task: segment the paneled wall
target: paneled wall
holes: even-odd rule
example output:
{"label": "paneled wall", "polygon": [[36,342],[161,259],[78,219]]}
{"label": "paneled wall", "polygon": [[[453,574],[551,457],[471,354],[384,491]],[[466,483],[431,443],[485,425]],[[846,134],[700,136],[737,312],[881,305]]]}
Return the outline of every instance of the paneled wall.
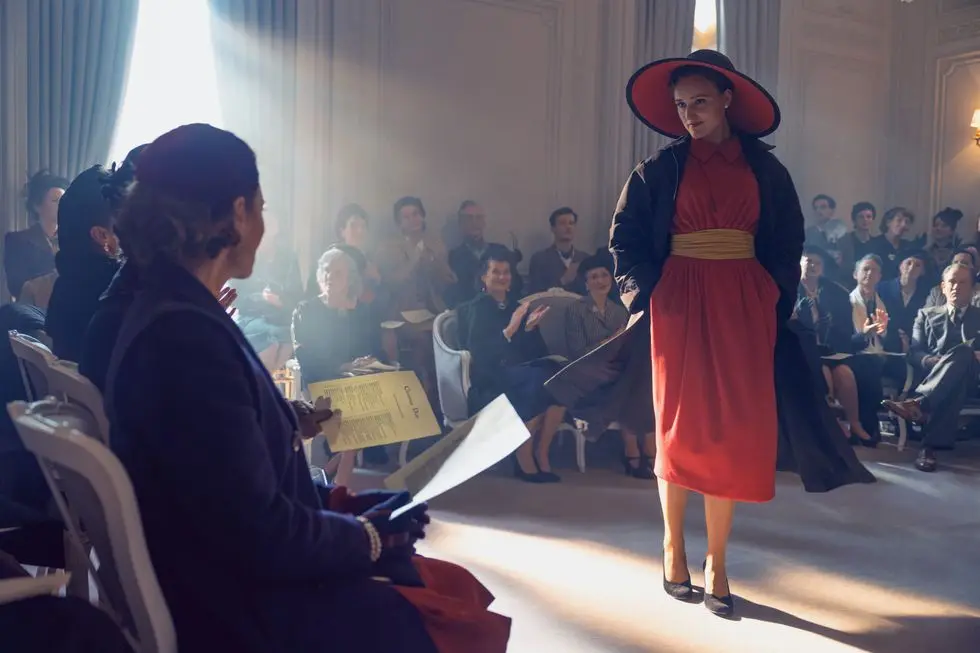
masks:
{"label": "paneled wall", "polygon": [[908,204],[927,216],[948,205],[960,208],[968,215],[960,224],[960,234],[971,237],[977,226],[975,216],[980,210],[980,149],[973,140],[974,128],[970,127],[973,110],[980,108],[980,0],[917,0],[895,11],[896,36],[903,46],[894,50],[895,83],[893,90],[894,105],[891,117],[889,196]]}
{"label": "paneled wall", "polygon": [[816,193],[828,193],[838,200],[838,216],[847,218],[851,204],[867,199],[879,205],[883,203],[888,173],[887,147],[889,142],[888,124],[892,10],[899,0],[783,0],[781,8],[780,61],[778,95],[783,117],[782,126],[775,136],[776,152],[791,170],[805,208]]}
{"label": "paneled wall", "polygon": [[630,119],[622,94],[633,63],[618,50],[624,34],[631,31],[632,0],[383,0],[341,0],[337,3],[332,105],[334,159],[339,161],[330,212],[346,202],[361,201],[385,228],[390,228],[392,201],[404,194],[418,195],[426,202],[431,228],[444,229],[462,199],[477,199],[488,209],[488,236],[509,244],[512,231],[526,253],[551,242],[546,216],[557,206],[572,205],[580,214],[580,245],[594,247],[604,241],[621,180],[609,180],[608,169],[628,171],[634,162],[620,160],[623,148],[605,136],[622,134],[621,122]]}

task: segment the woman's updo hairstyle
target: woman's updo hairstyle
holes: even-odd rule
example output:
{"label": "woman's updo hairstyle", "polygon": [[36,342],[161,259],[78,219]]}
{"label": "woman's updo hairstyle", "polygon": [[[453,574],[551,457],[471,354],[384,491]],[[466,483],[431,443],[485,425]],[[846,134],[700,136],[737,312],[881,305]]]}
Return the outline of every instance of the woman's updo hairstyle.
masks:
{"label": "woman's updo hairstyle", "polygon": [[159,256],[181,265],[192,265],[217,257],[221,251],[238,243],[239,237],[233,222],[233,205],[237,198],[244,197],[250,209],[260,185],[255,154],[245,142],[230,132],[205,124],[192,124],[179,127],[161,136],[139,153],[135,163],[135,181],[129,188],[116,223],[116,232],[125,255],[142,268]]}
{"label": "woman's updo hairstyle", "polygon": [[50,190],[57,188],[64,190],[68,188],[70,182],[65,178],[51,174],[48,170],[42,169],[30,177],[22,189],[22,196],[26,210],[36,220],[38,216],[36,207],[44,201],[45,197]]}
{"label": "woman's updo hairstyle", "polygon": [[672,72],[669,79],[669,87],[674,88],[680,80],[692,77],[700,77],[705,79],[712,83],[717,89],[720,94],[733,89],[733,85],[729,79],[724,75],[708,67],[696,65],[685,65],[679,67]]}
{"label": "woman's updo hairstyle", "polygon": [[945,207],[933,217],[934,222],[937,220],[942,222],[955,231],[960,220],[964,217],[964,213],[960,210],[950,207]]}

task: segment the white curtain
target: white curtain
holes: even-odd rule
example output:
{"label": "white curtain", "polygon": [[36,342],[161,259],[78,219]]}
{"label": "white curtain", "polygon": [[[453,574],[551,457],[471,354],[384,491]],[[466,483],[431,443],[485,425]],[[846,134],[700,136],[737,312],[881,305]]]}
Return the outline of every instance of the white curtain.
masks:
{"label": "white curtain", "polygon": [[[639,0],[636,4],[636,23],[635,52],[637,68],[652,61],[664,58],[687,56],[691,51],[694,29],[695,0]],[[669,141],[665,138],[634,119],[633,128],[633,158],[635,163],[653,155]]]}
{"label": "white curtain", "polygon": [[739,71],[753,78],[775,97],[779,63],[780,5],[781,0],[719,0],[718,14],[719,36],[719,50],[728,56]]}
{"label": "white curtain", "polygon": [[256,152],[269,213],[283,230],[290,232],[304,274],[312,258],[320,254],[332,223],[331,190],[337,185],[334,176],[332,101],[334,57],[334,4],[332,0],[208,0],[213,12],[212,33],[224,125],[247,141]]}
{"label": "white curtain", "polygon": [[28,218],[20,194],[29,174],[43,168],[70,179],[86,167],[106,160],[123,96],[136,26],[138,0],[0,0],[0,233],[25,227]]}

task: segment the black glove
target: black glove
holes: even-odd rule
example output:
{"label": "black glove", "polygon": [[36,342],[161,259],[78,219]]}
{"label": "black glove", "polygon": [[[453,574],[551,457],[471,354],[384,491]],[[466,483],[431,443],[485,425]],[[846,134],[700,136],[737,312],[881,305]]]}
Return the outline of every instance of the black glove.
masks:
{"label": "black glove", "polygon": [[[367,519],[376,527],[384,545],[386,537],[391,537],[396,545],[411,544],[416,540],[425,538],[425,528],[431,520],[427,513],[428,505],[424,503],[417,505],[394,520],[389,519],[392,512],[411,502],[411,496],[407,491],[395,492],[378,491],[378,494],[388,494],[388,498],[378,503],[365,498],[365,503],[372,502],[373,506],[360,514]],[[365,494],[356,495],[352,497],[348,496],[346,502],[357,501]]]}
{"label": "black glove", "polygon": [[408,587],[425,587],[423,580],[413,562],[415,551],[414,547],[410,545],[404,545],[383,550],[380,559],[374,564],[373,574],[389,579],[393,584]]}

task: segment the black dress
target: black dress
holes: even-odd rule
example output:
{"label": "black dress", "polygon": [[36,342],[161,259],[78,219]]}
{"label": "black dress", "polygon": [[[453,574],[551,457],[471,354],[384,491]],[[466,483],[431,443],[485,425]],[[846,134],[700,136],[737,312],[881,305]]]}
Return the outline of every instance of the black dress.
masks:
{"label": "black dress", "polygon": [[560,368],[560,364],[544,358],[548,353],[543,338],[537,329],[530,331],[520,328],[509,342],[502,334],[519,304],[512,298],[500,305],[492,296],[482,293],[475,298],[457,307],[460,343],[462,348],[472,353],[471,382],[468,398],[470,414],[475,414],[501,394],[506,396],[522,420],[529,421],[557,403],[544,387],[544,383]]}
{"label": "black dress", "polygon": [[314,383],[338,378],[343,375],[341,367],[359,357],[370,356],[382,359],[380,323],[375,319],[370,307],[360,304],[352,310],[344,311],[326,306],[319,298],[301,302],[294,312],[292,324],[296,358],[300,366],[304,384]]}
{"label": "black dress", "polygon": [[7,233],[4,238],[4,269],[9,293],[16,298],[21,292],[23,285],[30,280],[49,274],[55,270],[55,253],[57,249],[57,238],[48,239],[40,224],[36,223],[29,228],[19,231]]}

